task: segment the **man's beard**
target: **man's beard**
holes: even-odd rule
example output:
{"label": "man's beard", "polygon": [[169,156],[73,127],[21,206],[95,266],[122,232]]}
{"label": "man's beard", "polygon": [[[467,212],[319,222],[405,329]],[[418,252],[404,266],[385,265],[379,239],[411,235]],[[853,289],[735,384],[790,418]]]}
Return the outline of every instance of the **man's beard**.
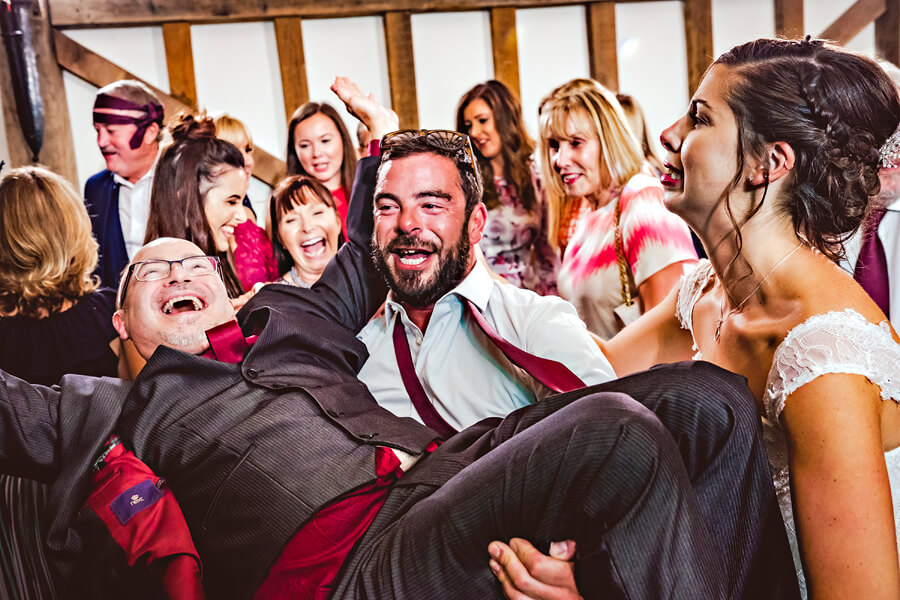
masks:
{"label": "man's beard", "polygon": [[424,247],[435,253],[437,249],[432,243],[424,243],[411,235],[400,235],[382,248],[373,237],[372,255],[376,267],[391,289],[395,300],[415,308],[424,308],[432,305],[444,295],[458,285],[467,274],[471,249],[467,227],[463,226],[457,241],[453,246],[445,247],[436,257],[438,261],[438,268],[428,280],[423,280],[423,273],[418,271],[408,271],[390,268],[385,258],[394,248],[415,247]]}
{"label": "man's beard", "polygon": [[172,331],[162,330],[159,335],[165,345],[180,350],[193,348],[204,344],[207,340],[206,334],[204,330],[190,332],[180,331],[182,330]]}

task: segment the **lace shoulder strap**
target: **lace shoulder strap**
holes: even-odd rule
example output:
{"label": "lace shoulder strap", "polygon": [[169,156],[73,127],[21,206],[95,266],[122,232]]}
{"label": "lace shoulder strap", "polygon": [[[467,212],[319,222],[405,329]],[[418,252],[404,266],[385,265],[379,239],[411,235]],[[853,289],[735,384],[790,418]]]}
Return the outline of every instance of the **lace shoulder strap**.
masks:
{"label": "lace shoulder strap", "polygon": [[713,274],[712,265],[708,260],[704,259],[699,261],[694,270],[688,272],[683,275],[677,301],[676,310],[678,318],[682,328],[690,331],[693,337],[692,320],[693,309],[709,279]]}
{"label": "lace shoulder strap", "polygon": [[889,324],[886,320],[879,325],[870,322],[853,309],[848,309],[813,316],[791,330],[777,349],[768,377],[764,402],[769,420],[776,421],[783,410],[787,397],[802,386],[823,375],[837,373],[862,375],[881,388],[881,399],[900,402],[900,345],[894,341]]}

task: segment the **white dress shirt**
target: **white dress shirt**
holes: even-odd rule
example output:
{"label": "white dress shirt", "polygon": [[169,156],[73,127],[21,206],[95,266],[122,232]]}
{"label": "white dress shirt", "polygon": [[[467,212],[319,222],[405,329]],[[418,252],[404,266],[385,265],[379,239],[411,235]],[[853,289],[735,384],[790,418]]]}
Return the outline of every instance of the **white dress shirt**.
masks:
{"label": "white dress shirt", "polygon": [[571,304],[555,296],[544,296],[493,280],[481,264],[477,263],[471,273],[454,289],[436,303],[424,335],[409,319],[403,307],[388,296],[384,316],[373,319],[357,336],[367,345],[370,356],[358,375],[381,405],[400,417],[411,417],[421,422],[402,381],[394,350],[392,337],[395,318],[402,318],[416,372],[426,393],[440,415],[454,428],[462,429],[486,417],[503,416],[553,393],[509,361],[470,318],[465,317],[461,296],[471,300],[483,313],[486,319],[505,340],[532,354],[561,362],[589,386],[616,378],[613,369],[592,338]]}
{"label": "white dress shirt", "polygon": [[[892,324],[894,328],[900,330],[900,199],[888,206],[885,214],[878,228],[878,235],[883,245],[886,255],[889,277],[889,304]],[[862,228],[845,245],[847,256],[846,260],[842,262],[842,266],[852,274],[855,268],[859,255],[862,236]]]}
{"label": "white dress shirt", "polygon": [[118,211],[127,253],[130,261],[144,244],[144,238],[149,215],[153,172],[156,164],[142,177],[134,184],[114,173],[114,179],[119,186],[118,199]]}

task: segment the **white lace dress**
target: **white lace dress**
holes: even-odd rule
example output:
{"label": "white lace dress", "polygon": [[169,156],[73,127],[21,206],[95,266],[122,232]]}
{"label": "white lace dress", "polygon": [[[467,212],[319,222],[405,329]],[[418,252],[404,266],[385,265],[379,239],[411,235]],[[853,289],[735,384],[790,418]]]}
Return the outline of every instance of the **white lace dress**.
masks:
{"label": "white lace dress", "polygon": [[[776,350],[767,381],[764,402],[767,417],[763,419],[765,441],[777,496],[788,533],[801,587],[802,597],[806,597],[805,583],[802,572],[792,510],[786,441],[778,420],[787,398],[800,387],[825,374],[842,373],[862,375],[881,388],[881,399],[900,402],[900,345],[894,341],[887,320],[876,326],[854,310],[846,309],[812,316],[791,330]],[[677,313],[682,326],[693,334],[692,315],[694,305],[714,272],[709,262],[704,260],[690,273],[684,276],[678,298]],[[900,447],[885,453],[894,507],[895,526],[900,547]],[[694,337],[695,360],[702,359]]]}

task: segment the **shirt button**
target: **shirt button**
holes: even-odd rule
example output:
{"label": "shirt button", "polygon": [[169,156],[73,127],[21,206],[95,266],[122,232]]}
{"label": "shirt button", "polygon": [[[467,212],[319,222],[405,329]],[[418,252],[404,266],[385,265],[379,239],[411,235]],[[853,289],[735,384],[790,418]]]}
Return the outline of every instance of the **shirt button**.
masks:
{"label": "shirt button", "polygon": [[416,344],[419,348],[422,344],[422,340],[423,341],[421,337],[417,337],[416,340]]}
{"label": "shirt button", "polygon": [[258,369],[251,368],[247,370],[246,374],[248,378],[253,379],[257,378],[259,374],[259,373]]}

